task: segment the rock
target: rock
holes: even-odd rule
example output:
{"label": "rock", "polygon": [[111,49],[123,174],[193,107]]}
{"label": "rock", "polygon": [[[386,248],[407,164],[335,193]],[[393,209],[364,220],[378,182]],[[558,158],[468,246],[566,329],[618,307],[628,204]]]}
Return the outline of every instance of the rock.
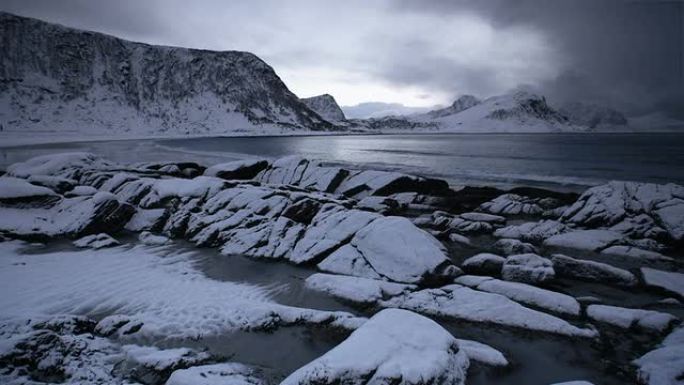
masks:
{"label": "rock", "polygon": [[449,384],[465,384],[466,373],[469,363],[467,356],[459,347],[457,340],[437,323],[427,318],[405,310],[387,309],[378,313],[353,333],[339,345],[317,359],[294,372],[283,381],[281,385],[310,384],[363,384],[361,383],[415,385],[430,383]]}
{"label": "rock", "polygon": [[504,281],[492,278],[482,279],[473,281],[467,276],[463,276],[455,279],[455,283],[471,287],[478,290],[503,295],[517,302],[556,313],[575,316],[579,316],[580,312],[580,304],[576,299],[568,295],[563,294],[521,283]]}
{"label": "rock", "polygon": [[389,282],[379,280],[347,276],[316,273],[307,278],[305,282],[308,288],[324,292],[338,298],[357,303],[366,304],[374,304],[381,300],[388,299],[393,296],[405,293],[416,289],[416,286]]}
{"label": "rock", "polygon": [[543,283],[551,280],[555,278],[555,274],[554,267],[551,261],[536,254],[529,253],[510,256],[505,261],[502,268],[501,273],[503,279],[509,281],[514,281],[535,284]]}
{"label": "rock", "polygon": [[259,159],[244,159],[246,160],[241,160],[218,164],[210,167],[205,170],[203,175],[212,177],[216,177],[229,180],[237,179],[242,180],[255,178],[261,171],[267,168],[269,164],[268,161]]}
{"label": "rock", "polygon": [[543,220],[539,222],[529,222],[518,225],[509,226],[495,230],[493,234],[495,237],[506,238],[519,239],[524,242],[529,242],[537,244],[541,243],[546,239],[556,235],[562,234],[571,231],[569,227],[559,222],[551,220]]}
{"label": "rock", "polygon": [[678,318],[670,314],[655,311],[638,309],[631,309],[613,306],[603,305],[589,305],[587,308],[587,316],[594,321],[606,323],[623,329],[636,328],[644,331],[657,332],[663,332],[673,324],[678,321]]}
{"label": "rock", "polygon": [[90,196],[94,195],[99,191],[95,188],[90,186],[86,186],[78,185],[80,186],[76,186],[71,190],[65,193],[65,197]]}
{"label": "rock", "polygon": [[617,232],[609,230],[574,230],[576,231],[567,232],[547,238],[544,242],[545,246],[568,248],[580,250],[599,251],[623,240],[624,236]]}
{"label": "rock", "polygon": [[169,238],[161,235],[155,235],[148,231],[144,231],[140,233],[138,238],[141,243],[153,246],[170,244],[171,240]]}
{"label": "rock", "polygon": [[454,243],[456,243],[467,246],[471,246],[471,244],[470,239],[465,236],[456,233],[452,233],[450,234],[449,235],[449,240]]}
{"label": "rock", "polygon": [[562,221],[576,224],[591,228],[612,226],[629,219],[643,215],[651,217],[653,223],[657,223],[665,229],[670,239],[680,242],[684,237],[684,187],[674,184],[658,185],[660,184],[613,181],[607,184],[591,188],[584,192],[575,203],[564,212],[561,218]]}
{"label": "rock", "polygon": [[438,279],[445,271],[446,267],[451,265],[440,242],[426,232],[415,227],[408,219],[401,217],[381,217],[374,220],[360,230],[354,235],[349,244],[335,251],[318,265],[321,270],[333,273],[351,275],[374,279],[381,278],[403,283],[417,283],[429,280]]}
{"label": "rock", "polygon": [[609,255],[614,256],[618,256],[629,259],[643,260],[664,261],[673,261],[673,258],[668,257],[657,252],[652,251],[648,250],[644,250],[636,247],[628,246],[611,246],[601,251],[601,254]]}
{"label": "rock", "polygon": [[479,206],[479,210],[487,213],[499,215],[541,215],[544,211],[553,209],[560,206],[560,202],[552,198],[532,198],[515,194],[504,194]]}
{"label": "rock", "polygon": [[[548,314],[527,308],[512,300],[502,295],[478,291],[456,284],[452,284],[436,289],[425,289],[397,296],[387,301],[380,302],[383,307],[398,307],[433,316],[451,318],[461,320],[494,324],[520,328],[533,331],[544,332],[577,337],[595,337],[599,334],[595,330],[579,328],[561,319]],[[481,277],[484,281],[487,277]]]}
{"label": "rock", "polygon": [[69,153],[53,154],[35,157],[23,162],[12,164],[7,169],[8,175],[23,178],[27,178],[33,176],[59,176],[71,179],[77,179],[83,169],[106,169],[112,166],[113,164],[91,153],[79,152],[75,153]]}
{"label": "rock", "polygon": [[424,226],[435,230],[453,232],[464,234],[491,233],[495,229],[502,226],[505,222],[505,218],[488,214],[480,213],[464,213],[459,215],[455,215],[438,210],[429,215],[422,216],[415,219],[414,224]]}
{"label": "rock", "polygon": [[29,183],[39,186],[42,186],[50,189],[60,194],[63,194],[68,191],[73,189],[77,182],[72,179],[54,176],[42,175],[33,175],[27,178]]}
{"label": "rock", "polygon": [[500,239],[492,246],[495,250],[500,252],[502,255],[506,256],[520,254],[534,253],[538,253],[537,248],[530,244],[522,242],[516,239]]}
{"label": "rock", "polygon": [[476,341],[460,339],[457,339],[459,348],[465,352],[471,362],[474,361],[487,365],[500,367],[504,367],[510,365],[503,353],[488,345]]}
{"label": "rock", "polygon": [[486,253],[480,253],[463,261],[461,267],[467,274],[486,275],[497,276],[501,274],[501,270],[506,259],[497,255]]}
{"label": "rock", "polygon": [[362,199],[357,203],[356,208],[363,210],[367,210],[376,212],[384,214],[393,213],[397,213],[400,209],[400,204],[395,200],[387,197],[377,196],[369,196]]}
{"label": "rock", "polygon": [[289,218],[296,222],[306,224],[310,224],[322,205],[320,201],[308,198],[304,198],[287,207],[282,214],[283,217]]}
{"label": "rock", "polygon": [[423,194],[439,196],[448,194],[450,190],[447,182],[443,180],[426,178],[409,175],[395,172],[372,170],[365,170],[352,173],[343,181],[335,192],[351,197],[360,198],[371,195],[387,196],[398,193],[407,192],[415,192]]}
{"label": "rock", "polygon": [[200,176],[193,179],[182,179],[176,178],[156,180],[151,187],[151,191],[141,199],[140,206],[144,208],[159,208],[162,202],[171,198],[199,198],[203,199],[215,195],[228,186],[226,181],[219,178],[204,176]]}
{"label": "rock", "polygon": [[332,123],[343,122],[346,120],[345,115],[333,97],[328,94],[323,94],[312,97],[299,99],[324,119]]}
{"label": "rock", "polygon": [[98,249],[107,247],[111,247],[120,245],[120,242],[108,235],[104,233],[100,233],[83,237],[73,242],[76,247],[85,248],[89,248]]}
{"label": "rock", "polygon": [[125,354],[127,360],[137,365],[132,371],[130,375],[132,379],[147,384],[156,384],[161,383],[168,379],[173,372],[179,369],[183,369],[207,362],[210,358],[209,354],[202,352],[198,353],[190,349],[185,348],[165,349],[160,349],[150,346],[124,345],[122,348]]}
{"label": "rock", "polygon": [[59,196],[52,190],[48,188],[32,184],[23,179],[4,176],[0,178],[0,204],[7,205],[17,205],[17,204],[33,206],[49,206],[60,200]]}
{"label": "rock", "polygon": [[164,226],[165,221],[169,218],[169,212],[164,208],[157,209],[138,209],[125,226],[126,230],[135,232],[148,231],[152,231],[156,232],[161,231]]}
{"label": "rock", "polygon": [[118,332],[123,335],[132,334],[143,326],[142,322],[134,320],[127,316],[123,315],[115,314],[106,317],[99,321],[95,327],[94,332],[102,336],[108,337]]}
{"label": "rock", "polygon": [[668,335],[658,347],[632,362],[638,367],[637,374],[638,380],[642,383],[648,385],[668,385],[681,383],[681,377],[684,372],[684,327],[679,327]]}
{"label": "rock", "polygon": [[593,261],[576,259],[560,254],[556,254],[551,257],[557,276],[562,277],[583,280],[585,281],[631,287],[637,285],[638,281],[636,277],[631,272],[603,263]]}
{"label": "rock", "polygon": [[235,363],[222,363],[216,364],[195,366],[185,369],[179,369],[174,371],[164,385],[218,385],[222,384],[229,385],[262,385],[266,383],[261,379],[256,370],[246,365]]}
{"label": "rock", "polygon": [[662,289],[668,292],[676,294],[682,298],[684,298],[684,274],[675,272],[670,272],[643,267],[645,268],[641,268],[641,272],[644,279],[644,283],[648,286]]}

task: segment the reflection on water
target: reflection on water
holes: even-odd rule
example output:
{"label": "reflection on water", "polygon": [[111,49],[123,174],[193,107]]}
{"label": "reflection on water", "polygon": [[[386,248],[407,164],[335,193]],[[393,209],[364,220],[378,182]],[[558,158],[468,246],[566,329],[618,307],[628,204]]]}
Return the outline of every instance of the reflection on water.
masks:
{"label": "reflection on water", "polygon": [[90,151],[117,161],[187,160],[213,163],[248,156],[273,158],[288,155],[298,155],[339,163],[353,163],[361,166],[397,170],[445,178],[454,184],[487,185],[506,187],[517,185],[544,186],[567,190],[578,190],[610,180],[630,180],[660,183],[684,183],[684,134],[477,134],[441,135],[390,135],[214,138],[120,141],[41,145],[0,149],[0,168],[32,156],[56,152],[73,151]]}

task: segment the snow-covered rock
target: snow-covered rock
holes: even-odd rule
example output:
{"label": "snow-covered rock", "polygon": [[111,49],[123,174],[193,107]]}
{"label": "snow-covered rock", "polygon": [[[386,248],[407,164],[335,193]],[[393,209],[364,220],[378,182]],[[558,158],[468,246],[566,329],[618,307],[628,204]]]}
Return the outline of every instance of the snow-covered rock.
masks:
{"label": "snow-covered rock", "polygon": [[471,362],[474,361],[492,366],[504,367],[510,365],[503,353],[486,344],[471,340],[457,339],[459,348],[466,353]]}
{"label": "snow-covered rock", "polygon": [[333,97],[333,96],[326,94],[301,99],[302,102],[324,119],[333,123],[342,122],[346,120],[345,115]]}
{"label": "snow-covered rock", "polygon": [[599,251],[614,244],[623,240],[624,236],[617,232],[610,230],[576,230],[548,237],[544,242],[545,246],[568,248],[582,250]]}
{"label": "snow-covered rock", "polygon": [[461,267],[467,274],[487,275],[491,275],[495,276],[500,275],[502,267],[506,259],[498,255],[487,253],[481,253],[462,261]]}
{"label": "snow-covered rock", "polygon": [[632,362],[638,367],[637,375],[640,382],[646,385],[672,385],[681,383],[681,376],[684,371],[684,327],[680,327],[669,334],[658,347]]}
{"label": "snow-covered rock", "polygon": [[469,365],[468,357],[459,347],[458,341],[438,324],[432,320],[408,311],[395,309],[387,309],[378,313],[358,329],[339,345],[317,359],[294,372],[283,381],[281,385],[328,384],[360,384],[364,383],[383,384],[388,383],[404,385],[434,383],[456,385],[465,384],[466,372]]}
{"label": "snow-covered rock", "polygon": [[551,198],[532,198],[510,193],[501,195],[494,199],[480,205],[479,210],[492,214],[501,215],[540,215],[546,211],[557,207],[561,204],[555,199]]}
{"label": "snow-covered rock", "polygon": [[73,189],[65,193],[65,197],[87,196],[91,196],[97,193],[98,190],[96,188],[89,186],[75,186]]}
{"label": "snow-covered rock", "polygon": [[439,231],[453,232],[465,234],[490,233],[505,224],[506,219],[503,217],[489,214],[472,212],[456,215],[437,210],[431,214],[423,215],[415,219],[413,223]]}
{"label": "snow-covered rock", "polygon": [[240,160],[213,165],[205,170],[203,175],[212,177],[216,177],[229,180],[236,179],[251,179],[255,177],[269,165],[268,161],[260,159],[246,159],[244,160]]}
{"label": "snow-covered rock", "polygon": [[666,256],[654,251],[641,249],[637,247],[628,246],[620,245],[612,246],[602,250],[601,253],[602,254],[613,256],[617,256],[629,259],[642,260],[646,261],[650,260],[655,261],[672,261],[673,258]]}
{"label": "snow-covered rock", "polygon": [[594,282],[608,284],[613,284],[623,286],[633,286],[637,285],[638,281],[634,274],[626,270],[622,269],[600,262],[572,258],[561,254],[556,254],[551,257],[557,276]]}
{"label": "snow-covered rock", "polygon": [[104,233],[95,234],[83,237],[73,242],[76,247],[85,248],[89,248],[98,249],[107,247],[111,247],[115,246],[120,245],[120,242],[108,235]]}
{"label": "snow-covered rock", "polygon": [[554,267],[551,261],[536,254],[530,253],[524,254],[514,255],[507,258],[502,266],[501,275],[504,280],[521,282],[535,284],[546,282],[555,278],[555,274]]}
{"label": "snow-covered rock", "polygon": [[381,217],[374,220],[357,232],[348,244],[335,251],[318,265],[321,270],[338,274],[344,274],[376,279],[382,278],[397,282],[410,283],[416,283],[429,279],[434,279],[446,273],[448,267],[452,266],[445,254],[443,246],[432,236],[426,232],[415,227],[408,219],[401,217]]}
{"label": "snow-covered rock", "polygon": [[500,238],[505,238],[520,239],[521,241],[534,243],[536,244],[541,243],[546,239],[556,235],[562,234],[570,230],[565,224],[552,220],[543,220],[539,222],[528,222],[518,225],[513,225],[501,228],[494,231],[493,235]]}
{"label": "snow-covered rock", "polygon": [[684,274],[675,272],[671,272],[643,267],[641,270],[645,285],[658,288],[678,295],[684,298]]}
{"label": "snow-covered rock", "polygon": [[152,233],[148,231],[144,231],[139,234],[138,238],[140,242],[146,245],[156,246],[157,245],[164,245],[169,243],[172,241],[168,237],[161,235],[157,235]]}
{"label": "snow-covered rock", "polygon": [[[474,322],[489,323],[508,326],[535,331],[580,337],[595,337],[599,334],[594,330],[579,328],[561,319],[545,313],[530,309],[502,295],[479,291],[457,284],[453,284],[436,289],[426,289],[398,296],[381,303],[387,307],[398,307],[434,316],[446,317]],[[487,277],[481,277],[484,281]]]}
{"label": "snow-covered rock", "polygon": [[46,155],[34,157],[24,162],[14,163],[7,168],[8,175],[23,178],[28,178],[32,176],[59,176],[72,179],[77,179],[80,173],[77,171],[88,169],[105,169],[112,166],[113,164],[91,153],[81,152],[76,152],[72,153],[63,153]]}
{"label": "snow-covered rock", "polygon": [[55,192],[48,188],[32,184],[23,179],[4,176],[0,178],[0,204],[11,204],[49,205],[59,200],[59,198]]}
{"label": "snow-covered rock", "polygon": [[633,309],[604,305],[589,305],[587,308],[587,316],[594,321],[606,323],[623,329],[636,328],[647,331],[656,332],[663,332],[673,324],[678,321],[678,318],[670,314],[649,310]]}
{"label": "snow-covered rock", "polygon": [[221,363],[219,364],[201,365],[188,368],[175,370],[167,380],[165,385],[260,385],[265,384],[255,369],[245,365],[237,363]]}
{"label": "snow-covered rock", "polygon": [[538,253],[537,248],[530,244],[521,241],[516,239],[509,239],[503,238],[494,243],[493,248],[500,253],[505,256],[520,254],[533,253]]}
{"label": "snow-covered rock", "polygon": [[481,291],[503,295],[511,299],[524,304],[551,311],[555,313],[577,316],[580,314],[580,304],[576,299],[568,295],[517,282],[512,282],[504,281],[492,278],[473,280],[468,276],[463,276],[456,278],[455,283],[474,288]]}
{"label": "snow-covered rock", "polygon": [[[630,219],[644,215],[651,218],[652,227],[648,229],[639,231],[643,237],[650,237],[652,232],[659,233],[658,227],[662,227],[671,239],[678,241],[684,239],[684,187],[674,184],[658,185],[660,184],[613,181],[607,184],[591,188],[584,192],[575,203],[564,212],[561,218],[563,222],[573,223],[587,227],[606,227],[620,224],[622,222],[630,223]],[[634,227],[640,225],[632,223],[628,227]]]}
{"label": "snow-covered rock", "polygon": [[152,346],[123,345],[122,349],[127,360],[137,366],[132,371],[130,377],[144,383],[158,383],[162,382],[170,376],[173,371],[186,368],[207,362],[210,358],[209,354],[205,352],[196,352],[187,348],[160,349]]}
{"label": "snow-covered rock", "polygon": [[417,289],[414,285],[400,284],[379,280],[348,276],[317,273],[308,277],[305,282],[306,286],[311,289],[321,291],[342,299],[353,302],[365,304],[374,304],[381,300]]}
{"label": "snow-covered rock", "polygon": [[1,60],[10,81],[5,84],[0,103],[13,122],[6,130],[52,132],[54,136],[81,135],[171,135],[243,133],[276,134],[294,130],[326,130],[334,127],[312,111],[289,90],[270,66],[251,53],[235,51],[214,51],[150,45],[127,41],[99,33],[82,31],[33,19],[2,13],[0,17],[3,38],[14,43],[7,46]]}

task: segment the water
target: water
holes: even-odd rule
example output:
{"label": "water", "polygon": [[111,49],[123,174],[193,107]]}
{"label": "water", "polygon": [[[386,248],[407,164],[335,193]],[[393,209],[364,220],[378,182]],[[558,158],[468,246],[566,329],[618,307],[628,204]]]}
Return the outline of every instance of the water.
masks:
{"label": "water", "polygon": [[629,180],[662,183],[672,182],[684,185],[684,134],[466,134],[440,135],[386,135],[214,138],[93,142],[41,145],[0,149],[0,167],[37,155],[61,151],[92,151],[117,161],[192,160],[212,163],[249,156],[273,158],[288,155],[298,155],[343,164],[354,164],[362,167],[388,169],[444,178],[453,184],[487,185],[507,188],[520,185],[546,187],[559,190],[580,191],[589,186],[603,183],[609,180]]}

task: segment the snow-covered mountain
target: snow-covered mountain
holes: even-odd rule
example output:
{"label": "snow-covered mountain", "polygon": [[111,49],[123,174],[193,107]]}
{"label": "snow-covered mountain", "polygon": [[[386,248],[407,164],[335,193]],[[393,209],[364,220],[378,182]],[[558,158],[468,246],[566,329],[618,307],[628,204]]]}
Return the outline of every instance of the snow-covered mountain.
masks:
{"label": "snow-covered mountain", "polygon": [[0,13],[0,121],[5,131],[21,133],[32,132],[38,135],[191,135],[280,133],[296,130],[327,130],[335,127],[311,110],[290,91],[270,66],[251,53],[234,51],[213,51],[149,45],[127,41],[100,33],[83,31],[6,13]]}
{"label": "snow-covered mountain", "polygon": [[320,116],[330,122],[342,122],[346,120],[344,113],[334,98],[334,97],[328,94],[324,94],[308,98],[302,98],[301,101]]}
{"label": "snow-covered mountain", "polygon": [[465,96],[460,98],[451,106],[447,108],[409,117],[407,119],[413,122],[429,123],[437,126],[439,131],[446,132],[551,132],[582,131],[586,128],[574,125],[561,113],[549,106],[544,97],[525,91],[515,91],[502,95],[488,98],[480,102],[472,96]]}
{"label": "snow-covered mountain", "polygon": [[560,112],[564,114],[568,118],[571,123],[578,125],[586,126],[593,129],[604,127],[625,127],[628,123],[627,118],[620,112],[614,109],[602,105],[579,102],[575,102],[564,105],[560,108]]}
{"label": "snow-covered mountain", "polygon": [[421,113],[424,113],[432,109],[439,108],[439,106],[431,107],[418,107],[406,106],[400,103],[370,102],[365,102],[350,106],[342,106],[341,108],[348,119],[378,119],[386,117],[395,117]]}

